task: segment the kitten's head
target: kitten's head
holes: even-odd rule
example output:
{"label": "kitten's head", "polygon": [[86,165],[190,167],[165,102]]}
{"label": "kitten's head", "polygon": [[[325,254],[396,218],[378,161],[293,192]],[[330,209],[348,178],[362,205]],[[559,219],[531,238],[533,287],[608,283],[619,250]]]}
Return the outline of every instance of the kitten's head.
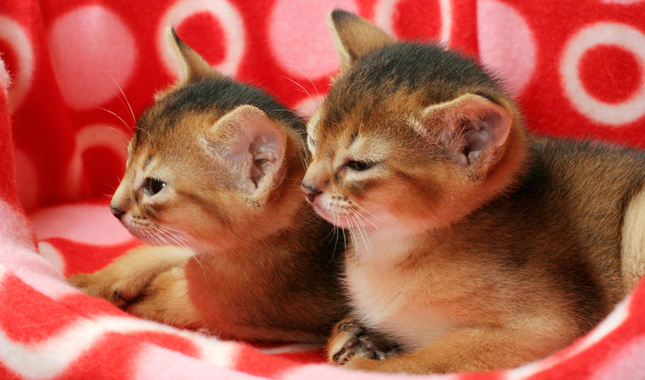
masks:
{"label": "kitten's head", "polygon": [[238,246],[242,243],[270,233],[289,221],[284,218],[295,213],[293,208],[302,203],[301,197],[294,198],[285,188],[290,183],[286,178],[302,178],[304,167],[301,157],[303,128],[299,119],[258,89],[235,82],[214,70],[194,51],[177,38],[173,31],[169,31],[169,39],[176,56],[182,67],[182,74],[178,83],[165,92],[157,95],[155,104],[145,111],[137,121],[136,131],[128,147],[129,155],[126,172],[111,202],[111,209],[132,234],[149,244],[187,245],[194,248],[211,250]]}
{"label": "kitten's head", "polygon": [[333,11],[330,16],[330,26],[341,61],[341,71],[324,103],[307,124],[308,144],[313,156],[302,185],[305,194],[320,215],[338,226],[350,228],[423,228],[444,226],[462,217],[509,186],[524,156],[524,137],[520,117],[514,105],[495,80],[470,59],[436,45],[399,42],[366,20],[345,11]]}

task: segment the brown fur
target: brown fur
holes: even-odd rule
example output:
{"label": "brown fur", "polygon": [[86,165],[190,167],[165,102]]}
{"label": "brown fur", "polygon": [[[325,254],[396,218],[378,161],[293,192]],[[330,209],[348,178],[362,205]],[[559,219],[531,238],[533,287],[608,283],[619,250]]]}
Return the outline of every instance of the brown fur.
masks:
{"label": "brown fur", "polygon": [[383,360],[370,360],[360,356],[375,349],[368,344],[356,345],[356,337],[338,328],[329,343],[329,359],[348,358],[345,366],[367,370],[424,373],[484,371],[513,367],[545,356],[566,346],[597,324],[634,286],[643,272],[645,154],[595,143],[551,140],[526,134],[518,109],[495,81],[472,61],[433,45],[399,43],[365,20],[344,11],[334,11],[329,19],[342,62],[342,70],[322,107],[308,124],[309,144],[313,156],[302,187],[317,212],[331,223],[351,229],[352,245],[347,254],[346,281],[354,309],[352,320],[364,327],[362,339],[371,333],[383,336],[402,349]]}
{"label": "brown fur", "polygon": [[214,71],[200,56],[179,40],[173,32],[170,41],[183,68],[183,77],[171,89],[156,96],[157,102],[141,116],[129,148],[129,158],[126,173],[112,200],[112,210],[132,233],[147,243],[175,246],[146,246],[134,250],[98,272],[71,276],[69,281],[88,293],[105,298],[138,316],[186,328],[203,328],[223,338],[270,342],[322,342],[347,310],[338,279],[344,248],[331,239],[331,226],[317,217],[306,204],[299,188],[305,169],[304,129],[299,119],[260,91],[234,82]]}

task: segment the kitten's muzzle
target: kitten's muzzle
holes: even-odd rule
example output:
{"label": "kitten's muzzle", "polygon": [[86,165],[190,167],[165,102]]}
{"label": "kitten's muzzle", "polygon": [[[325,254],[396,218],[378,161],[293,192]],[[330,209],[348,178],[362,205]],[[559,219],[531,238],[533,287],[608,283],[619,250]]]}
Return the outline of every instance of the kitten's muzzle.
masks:
{"label": "kitten's muzzle", "polygon": [[323,192],[313,187],[308,186],[303,183],[301,183],[301,188],[308,202],[313,203],[316,196],[322,193]]}
{"label": "kitten's muzzle", "polygon": [[113,206],[111,206],[110,209],[113,214],[117,219],[121,220],[122,217],[125,213],[125,211],[123,211],[117,207]]}

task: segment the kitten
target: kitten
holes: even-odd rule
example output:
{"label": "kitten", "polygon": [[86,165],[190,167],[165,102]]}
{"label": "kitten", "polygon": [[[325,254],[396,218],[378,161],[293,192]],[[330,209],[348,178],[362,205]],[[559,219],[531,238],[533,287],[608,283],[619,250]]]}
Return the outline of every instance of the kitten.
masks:
{"label": "kitten", "polygon": [[134,250],[93,274],[81,274],[70,277],[69,282],[90,294],[107,299],[137,316],[185,328],[206,329],[222,338],[268,342],[324,342],[335,324],[347,313],[339,279],[344,248],[331,237],[332,226],[317,217],[307,204],[299,188],[306,167],[304,125],[299,118],[258,89],[232,81],[217,72],[170,30],[169,39],[183,72],[180,82],[166,92],[156,96],[156,103],[144,112],[137,122],[136,131],[130,143],[126,173],[111,201],[112,212],[134,236],[149,244],[175,246],[145,246]]}
{"label": "kitten", "polygon": [[497,81],[471,60],[432,44],[399,42],[362,18],[337,9],[330,16],[330,24],[341,61],[341,71],[323,105],[308,123],[308,143],[313,156],[302,184],[303,192],[320,216],[340,227],[350,229],[354,244],[347,251],[345,274],[353,316],[339,325],[328,346],[330,360],[363,370],[423,373],[486,371],[517,366],[550,354],[566,346],[599,323],[642,277],[645,264],[645,153],[596,143],[564,141],[533,136],[526,132],[518,108]]}

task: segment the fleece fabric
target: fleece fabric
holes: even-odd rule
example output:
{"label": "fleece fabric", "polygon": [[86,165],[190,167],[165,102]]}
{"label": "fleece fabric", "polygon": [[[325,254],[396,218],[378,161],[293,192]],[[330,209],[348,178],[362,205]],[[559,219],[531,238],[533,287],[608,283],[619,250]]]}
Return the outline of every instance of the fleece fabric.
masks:
{"label": "fleece fabric", "polygon": [[[309,116],[324,98],[339,65],[326,24],[327,13],[334,7],[355,11],[401,39],[442,42],[473,56],[503,79],[507,88],[517,97],[529,129],[539,134],[604,140],[627,146],[645,148],[645,0],[554,0],[532,1],[492,0],[168,0],[146,1],[84,0],[4,0],[0,2],[0,278],[0,379],[332,379],[408,379],[414,376],[357,373],[324,363],[318,347],[296,345],[259,347],[240,342],[226,342],[199,332],[185,331],[133,317],[106,302],[80,293],[66,284],[65,277],[73,273],[94,271],[139,243],[110,215],[107,203],[125,169],[127,144],[137,115],[153,102],[153,94],[174,82],[178,69],[165,48],[164,28],[175,25],[178,35],[223,73],[262,88],[304,116]],[[421,376],[430,379],[645,379],[645,287],[643,283],[594,330],[561,352],[517,369],[485,374]]]}

